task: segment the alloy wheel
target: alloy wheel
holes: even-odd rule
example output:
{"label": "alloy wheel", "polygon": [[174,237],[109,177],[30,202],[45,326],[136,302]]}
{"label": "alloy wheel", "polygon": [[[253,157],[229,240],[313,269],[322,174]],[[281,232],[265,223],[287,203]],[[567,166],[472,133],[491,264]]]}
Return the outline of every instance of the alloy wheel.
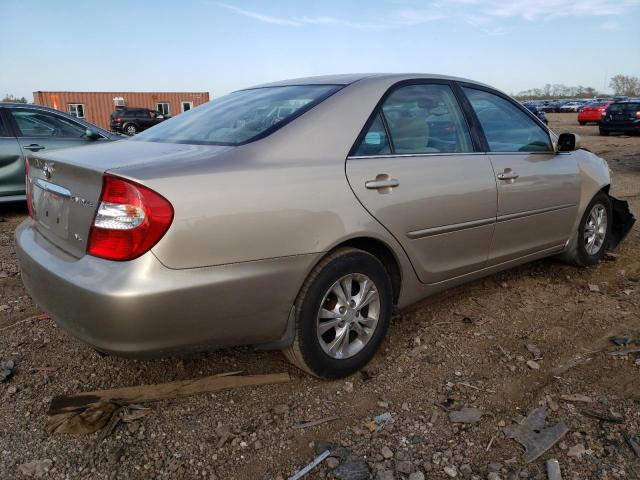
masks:
{"label": "alloy wheel", "polygon": [[339,359],[344,359],[354,356],[365,347],[372,337],[376,329],[380,313],[380,299],[377,288],[373,281],[365,275],[357,273],[353,273],[344,276],[334,283],[324,295],[317,317],[317,337],[323,351],[332,358]]}
{"label": "alloy wheel", "polygon": [[595,255],[600,251],[604,244],[607,232],[607,227],[608,221],[606,208],[601,204],[597,203],[592,207],[584,227],[584,237],[585,249],[589,255]]}

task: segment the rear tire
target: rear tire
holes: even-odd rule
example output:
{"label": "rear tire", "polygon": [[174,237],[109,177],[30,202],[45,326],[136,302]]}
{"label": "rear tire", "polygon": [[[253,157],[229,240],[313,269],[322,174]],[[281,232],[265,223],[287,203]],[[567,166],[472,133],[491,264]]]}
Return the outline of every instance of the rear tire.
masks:
{"label": "rear tire", "polygon": [[[578,226],[578,230],[570,242],[568,250],[560,256],[561,259],[578,266],[585,266],[594,264],[601,260],[604,255],[608,245],[611,234],[611,228],[613,219],[612,214],[612,205],[609,196],[604,192],[599,192],[590,202],[585,211]],[[604,224],[597,221],[598,214],[602,214],[604,220]]]}
{"label": "rear tire", "polygon": [[124,124],[123,130],[125,134],[132,136],[136,134],[138,130],[135,124],[129,123],[125,125]]}
{"label": "rear tire", "polygon": [[586,122],[581,121],[578,123],[582,126],[585,126],[586,124]]}
{"label": "rear tire", "polygon": [[319,378],[332,379],[343,378],[355,372],[368,363],[375,354],[384,339],[391,319],[393,304],[392,284],[388,273],[383,264],[374,256],[364,251],[352,248],[339,248],[321,261],[308,276],[295,302],[295,337],[292,345],[282,351],[288,360],[302,370]]}

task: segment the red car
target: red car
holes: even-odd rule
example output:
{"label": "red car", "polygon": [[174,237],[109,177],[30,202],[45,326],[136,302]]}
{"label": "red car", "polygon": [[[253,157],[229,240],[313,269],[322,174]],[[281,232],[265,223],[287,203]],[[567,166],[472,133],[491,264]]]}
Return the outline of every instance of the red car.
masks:
{"label": "red car", "polygon": [[611,103],[614,103],[611,101],[603,101],[601,102],[597,102],[591,103],[582,108],[578,115],[578,121],[580,125],[584,125],[589,122],[593,122],[598,123],[602,118],[605,114],[606,110]]}

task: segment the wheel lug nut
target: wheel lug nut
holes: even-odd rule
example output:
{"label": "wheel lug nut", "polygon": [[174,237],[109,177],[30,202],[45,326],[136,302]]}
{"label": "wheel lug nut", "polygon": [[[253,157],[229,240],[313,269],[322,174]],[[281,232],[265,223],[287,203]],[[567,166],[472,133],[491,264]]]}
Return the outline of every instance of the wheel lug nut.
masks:
{"label": "wheel lug nut", "polygon": [[350,305],[353,309],[356,305],[356,304],[355,300],[351,300],[350,303]]}
{"label": "wheel lug nut", "polygon": [[346,312],[346,308],[344,307],[339,307],[339,310],[340,314],[344,314]]}

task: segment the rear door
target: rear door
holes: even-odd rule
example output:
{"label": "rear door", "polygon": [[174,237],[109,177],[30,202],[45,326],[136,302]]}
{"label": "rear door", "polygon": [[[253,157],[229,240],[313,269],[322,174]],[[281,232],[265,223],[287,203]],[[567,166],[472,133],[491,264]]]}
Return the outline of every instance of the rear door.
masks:
{"label": "rear door", "polygon": [[578,208],[580,180],[578,166],[573,152],[555,153],[548,131],[525,110],[507,97],[497,92],[477,86],[464,86],[463,90],[480,124],[497,181],[498,193],[497,219],[494,238],[489,259],[491,265],[563,245],[570,236]]}
{"label": "rear door", "polygon": [[346,169],[348,180],[355,194],[366,209],[395,236],[409,256],[420,280],[425,283],[435,283],[482,268],[486,263],[496,215],[496,186],[494,174],[487,154],[475,152],[475,145],[454,91],[453,83],[434,82],[403,83],[392,88],[385,96],[365,127],[346,162]]}
{"label": "rear door", "polygon": [[24,153],[28,154],[34,152],[44,152],[57,149],[84,145],[93,141],[86,136],[86,127],[82,124],[52,112],[25,107],[8,108],[18,135],[18,141]]}
{"label": "rear door", "polygon": [[21,196],[25,194],[24,162],[21,149],[17,139],[13,133],[8,120],[5,116],[6,109],[0,107],[0,200],[13,196]]}

